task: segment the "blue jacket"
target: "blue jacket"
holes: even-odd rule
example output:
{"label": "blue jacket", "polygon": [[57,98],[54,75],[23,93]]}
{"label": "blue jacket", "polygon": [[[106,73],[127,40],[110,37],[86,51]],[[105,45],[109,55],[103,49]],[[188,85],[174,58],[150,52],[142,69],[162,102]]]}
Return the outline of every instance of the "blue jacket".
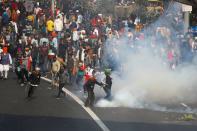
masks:
{"label": "blue jacket", "polygon": [[6,53],[8,54],[2,54],[1,56],[0,63],[3,65],[7,65],[11,64],[10,55],[11,54]]}
{"label": "blue jacket", "polygon": [[8,24],[9,22],[9,17],[7,13],[8,12],[4,12],[2,15],[2,20],[3,24]]}

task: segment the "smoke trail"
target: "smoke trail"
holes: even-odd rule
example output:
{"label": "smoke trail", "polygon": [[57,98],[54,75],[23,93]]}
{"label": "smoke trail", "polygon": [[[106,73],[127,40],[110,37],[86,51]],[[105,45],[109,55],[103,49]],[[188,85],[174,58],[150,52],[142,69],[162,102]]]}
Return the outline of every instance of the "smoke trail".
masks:
{"label": "smoke trail", "polygon": [[[158,39],[156,44],[149,41],[153,38],[151,35],[144,40],[139,42],[136,46],[137,50],[128,47],[128,40],[124,37],[120,39],[114,40],[108,40],[108,46],[107,50],[108,54],[112,55],[114,59],[117,63],[121,63],[123,68],[121,76],[118,72],[113,72],[112,76],[113,80],[112,92],[113,96],[113,100],[111,101],[102,100],[98,101],[97,106],[102,107],[121,107],[144,108],[165,111],[177,111],[182,112],[182,108],[180,104],[181,103],[193,104],[197,98],[197,87],[196,89],[197,81],[197,77],[195,77],[197,73],[196,62],[194,62],[191,64],[179,64],[175,70],[169,68],[168,64],[164,63],[164,59],[161,59],[162,51],[172,47],[178,55],[180,52],[180,46],[176,46],[180,39],[176,39],[177,32],[183,31],[182,24],[178,29],[173,26],[174,19],[173,14],[181,10],[181,6],[177,3],[173,3],[173,5],[171,4],[165,15],[169,15],[167,20],[166,17],[162,16],[157,21],[144,31],[146,33],[150,31],[149,29],[153,29],[152,30],[160,25],[164,25],[167,27],[166,30],[170,29],[169,37],[170,41],[174,41],[177,43],[168,45],[168,40]],[[168,109],[171,107],[178,107],[175,109]],[[152,34],[156,35],[155,33]]]}

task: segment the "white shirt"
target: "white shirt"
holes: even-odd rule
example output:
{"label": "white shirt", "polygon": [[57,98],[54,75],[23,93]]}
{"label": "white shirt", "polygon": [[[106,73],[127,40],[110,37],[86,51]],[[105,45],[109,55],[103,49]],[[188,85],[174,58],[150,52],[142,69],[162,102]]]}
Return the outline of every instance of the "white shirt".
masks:
{"label": "white shirt", "polygon": [[95,28],[93,34],[95,34],[97,37],[99,34],[98,29]]}
{"label": "white shirt", "polygon": [[75,41],[79,40],[79,38],[78,31],[73,31],[73,41]]}
{"label": "white shirt", "polygon": [[58,44],[57,39],[55,36],[52,41],[53,43],[54,48],[58,49],[56,48],[58,48]]}
{"label": "white shirt", "polygon": [[60,19],[55,19],[54,23],[54,27],[55,31],[62,31],[63,29],[63,21],[59,18]]}
{"label": "white shirt", "polygon": [[43,10],[39,7],[35,7],[37,8],[34,8],[34,13],[37,15],[39,11]]}
{"label": "white shirt", "polygon": [[14,27],[15,31],[15,33],[18,33],[18,28],[16,22],[12,21],[11,22]]}
{"label": "white shirt", "polygon": [[39,46],[38,45],[38,40],[34,38],[31,40],[31,45]]}
{"label": "white shirt", "polygon": [[44,45],[43,44],[45,41],[48,46],[49,42],[48,38],[44,38],[44,37],[40,39],[40,45]]}
{"label": "white shirt", "polygon": [[78,15],[77,23],[82,23],[83,17],[82,15]]}

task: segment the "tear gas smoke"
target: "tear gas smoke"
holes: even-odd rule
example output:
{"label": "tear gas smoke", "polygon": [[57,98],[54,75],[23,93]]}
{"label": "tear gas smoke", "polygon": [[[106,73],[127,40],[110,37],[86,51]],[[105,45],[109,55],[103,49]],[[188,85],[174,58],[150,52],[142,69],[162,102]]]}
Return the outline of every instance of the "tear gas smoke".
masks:
{"label": "tear gas smoke", "polygon": [[[168,64],[164,64],[164,60],[160,56],[161,54],[157,52],[162,52],[160,46],[159,48],[151,47],[150,37],[144,38],[146,39],[138,43],[137,50],[132,49],[128,49],[128,40],[124,38],[115,41],[109,40],[107,44],[108,46],[107,50],[109,54],[113,54],[115,56],[116,63],[121,63],[122,66],[121,75],[119,70],[112,73],[113,83],[112,88],[113,100],[109,101],[105,100],[101,100],[97,102],[97,106],[102,107],[120,107],[143,108],[156,110],[167,111],[173,111],[173,108],[169,109],[171,107],[179,107],[175,110],[181,112],[180,103],[184,103],[191,104],[197,101],[197,86],[197,76],[196,78],[197,71],[197,67],[195,62],[188,64],[179,64],[174,71],[169,68]],[[151,25],[151,28],[155,28],[159,25],[166,25],[171,30],[170,35],[171,39],[173,39],[172,37],[176,32],[176,31],[172,24],[173,21],[162,16],[155,23]],[[175,3],[167,10],[169,15],[176,13],[181,9],[180,4]],[[180,47],[174,47],[179,53]],[[150,31],[145,29],[144,33]],[[183,30],[182,26],[178,29]],[[174,41],[178,41],[175,37]],[[163,40],[156,40],[161,42]],[[158,45],[163,43],[157,43]],[[139,45],[142,45],[142,49]]]}

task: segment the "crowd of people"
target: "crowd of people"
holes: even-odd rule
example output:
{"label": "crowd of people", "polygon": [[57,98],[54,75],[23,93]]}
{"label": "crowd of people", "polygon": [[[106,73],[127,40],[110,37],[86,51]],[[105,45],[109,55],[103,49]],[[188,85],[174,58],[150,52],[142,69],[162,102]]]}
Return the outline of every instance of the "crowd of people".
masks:
{"label": "crowd of people", "polygon": [[[73,3],[69,4],[69,2],[65,8],[60,8],[56,7],[54,13],[51,9],[50,2],[46,3],[41,3],[29,1],[19,1],[12,0],[8,1],[4,1],[0,3],[0,49],[1,54],[0,57],[0,73],[2,79],[7,79],[10,67],[16,74],[19,82],[21,86],[24,86],[27,81],[32,81],[32,76],[30,72],[39,71],[42,77],[48,77],[51,73],[52,82],[51,84],[54,88],[59,80],[59,89],[57,97],[59,98],[62,92],[62,88],[67,84],[71,86],[77,86],[81,91],[82,89],[89,94],[85,105],[93,105],[94,97],[93,89],[95,84],[103,86],[107,96],[105,97],[110,99],[111,95],[112,77],[111,79],[109,68],[113,70],[118,69],[117,64],[114,64],[113,54],[106,53],[105,48],[109,46],[112,42],[117,43],[116,39],[121,39],[122,37],[126,37],[128,45],[131,49],[138,49],[149,44],[150,47],[154,48],[157,55],[161,55],[166,63],[170,65],[170,68],[174,68],[185,55],[184,53],[193,52],[197,49],[196,41],[189,31],[185,37],[178,33],[173,35],[168,27],[162,25],[154,29],[152,28],[147,29],[148,31],[143,31],[143,27],[138,18],[133,19],[133,17],[126,19],[114,18],[111,16],[105,16],[105,14],[99,14],[92,13],[87,10],[80,8]],[[99,82],[95,79],[96,75],[95,71],[105,71],[106,79],[104,82]],[[179,51],[177,46],[186,46],[184,47],[190,51]],[[182,21],[175,19],[174,24],[178,28]],[[150,38],[146,45],[141,44],[146,38]],[[37,85],[40,83],[37,79],[37,83],[31,85]],[[181,40],[182,45],[177,45],[179,44]],[[38,78],[41,78],[37,72]],[[30,90],[30,97],[32,93]]]}
{"label": "crowd of people", "polygon": [[116,4],[120,6],[128,6],[136,2],[134,1],[136,0],[116,0]]}

